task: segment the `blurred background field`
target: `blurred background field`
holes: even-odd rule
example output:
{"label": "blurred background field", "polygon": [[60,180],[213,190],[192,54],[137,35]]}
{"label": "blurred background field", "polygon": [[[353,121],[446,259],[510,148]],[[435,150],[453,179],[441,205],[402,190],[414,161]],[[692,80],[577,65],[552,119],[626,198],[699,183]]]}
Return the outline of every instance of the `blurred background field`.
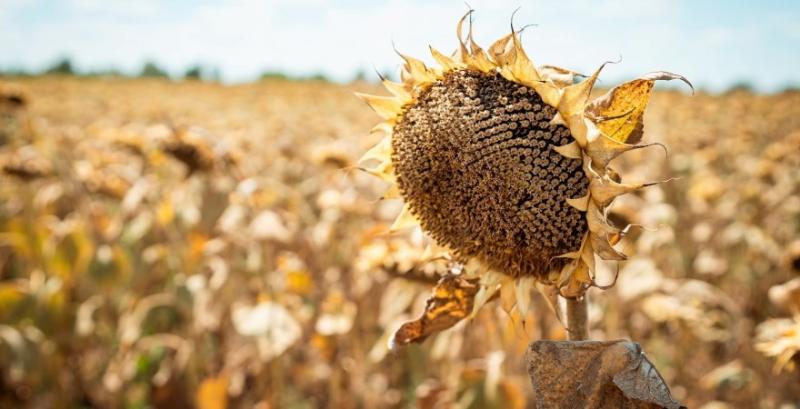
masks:
{"label": "blurred background field", "polygon": [[[173,82],[163,79],[91,79],[53,76],[2,80],[0,213],[0,405],[4,407],[225,407],[292,408],[331,407],[525,407],[531,394],[521,355],[532,339],[565,337],[564,330],[539,297],[524,329],[513,326],[499,307],[486,309],[477,318],[414,346],[388,352],[387,336],[401,321],[419,314],[439,266],[419,263],[423,249],[414,233],[385,234],[400,204],[379,199],[384,183],[353,168],[357,159],[377,138],[366,131],[378,119],[352,92],[378,90],[370,83],[339,85],[315,81],[271,81],[232,86],[194,81]],[[668,145],[668,155],[656,147],[638,151],[619,165],[629,180],[678,179],[619,201],[612,217],[643,225],[625,243],[633,258],[621,264],[616,288],[591,293],[592,337],[598,339],[629,338],[641,343],[679,398],[691,407],[782,408],[797,407],[800,387],[794,354],[800,347],[800,323],[790,318],[799,308],[800,156],[800,92],[758,96],[742,90],[718,96],[661,91],[655,94],[647,118],[647,139]],[[610,280],[618,266],[604,265],[600,276]]]}
{"label": "blurred background field", "polygon": [[[387,233],[402,203],[380,198],[387,184],[359,170],[357,159],[381,137],[368,131],[380,120],[353,92],[380,93],[376,72],[396,78],[399,60],[391,45],[412,56],[426,56],[428,43],[449,52],[456,43],[454,25],[465,9],[461,1],[219,1],[0,0],[0,408],[527,408],[533,401],[523,355],[531,340],[564,339],[567,333],[539,295],[521,327],[495,302],[472,319],[417,344],[389,351],[388,338],[401,323],[418,316],[444,265],[423,260],[423,240],[419,232]],[[685,74],[698,88],[695,95],[659,84],[645,115],[645,141],[663,144],[627,153],[614,164],[626,181],[671,180],[617,200],[610,216],[616,224],[636,226],[623,242],[629,261],[598,265],[599,282],[617,286],[590,292],[591,339],[627,338],[639,342],[679,400],[691,408],[800,408],[800,78],[797,73],[800,7],[775,0],[761,2],[609,1],[575,1],[523,4],[516,21],[540,24],[526,30],[523,42],[537,64],[550,63],[587,72],[623,53],[624,63],[607,67],[599,85],[606,88],[657,68]],[[483,44],[507,32],[509,16],[520,4],[475,0],[476,35]]]}

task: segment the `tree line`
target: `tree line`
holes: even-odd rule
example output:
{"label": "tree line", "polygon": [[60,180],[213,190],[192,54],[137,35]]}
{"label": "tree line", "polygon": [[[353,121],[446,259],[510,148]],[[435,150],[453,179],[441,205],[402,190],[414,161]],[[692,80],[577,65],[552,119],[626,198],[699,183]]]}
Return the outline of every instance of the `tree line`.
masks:
{"label": "tree line", "polygon": [[[58,75],[92,77],[134,77],[218,81],[223,77],[219,68],[210,67],[199,64],[191,65],[180,74],[174,75],[154,61],[150,60],[144,62],[139,70],[132,73],[127,73],[115,68],[95,70],[82,70],[77,68],[70,58],[65,57],[58,60],[41,70],[17,69],[0,69],[0,76],[17,76]],[[325,75],[320,73],[308,75],[294,75],[278,70],[267,70],[258,76],[263,80],[276,80],[299,81],[303,80],[330,81]],[[361,79],[360,73],[356,79]]]}

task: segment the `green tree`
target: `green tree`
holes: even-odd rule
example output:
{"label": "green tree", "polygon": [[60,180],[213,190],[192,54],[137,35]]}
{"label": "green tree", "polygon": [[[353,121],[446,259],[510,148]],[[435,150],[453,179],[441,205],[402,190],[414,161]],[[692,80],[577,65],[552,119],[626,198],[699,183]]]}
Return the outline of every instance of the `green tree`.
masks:
{"label": "green tree", "polygon": [[76,74],[71,61],[69,57],[64,57],[46,69],[45,72],[47,74],[70,75]]}
{"label": "green tree", "polygon": [[351,82],[362,82],[367,80],[367,72],[363,69],[358,69],[355,74]]}
{"label": "green tree", "polygon": [[260,78],[263,80],[288,80],[289,78],[286,74],[280,71],[279,71],[269,70],[271,71],[266,71],[261,74]]}
{"label": "green tree", "polygon": [[184,79],[191,80],[199,80],[203,79],[205,70],[199,65],[193,65],[187,69],[184,75]]}
{"label": "green tree", "polygon": [[139,76],[144,77],[157,77],[168,78],[169,76],[167,72],[158,66],[155,62],[151,61],[147,61],[143,66]]}
{"label": "green tree", "polygon": [[313,74],[303,78],[303,79],[307,80],[318,81],[329,82],[329,80],[325,74],[321,73],[317,73]]}

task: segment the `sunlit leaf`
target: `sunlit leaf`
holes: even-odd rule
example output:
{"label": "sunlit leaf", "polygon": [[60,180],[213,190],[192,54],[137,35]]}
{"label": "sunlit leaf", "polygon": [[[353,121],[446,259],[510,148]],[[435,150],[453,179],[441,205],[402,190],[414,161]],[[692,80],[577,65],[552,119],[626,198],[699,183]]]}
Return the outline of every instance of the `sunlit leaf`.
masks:
{"label": "sunlit leaf", "polygon": [[648,102],[655,80],[668,80],[679,79],[692,86],[685,78],[679,75],[665,72],[659,72],[646,75],[638,79],[625,83],[614,88],[605,95],[591,102],[586,111],[595,119],[598,127],[604,135],[616,141],[629,144],[635,144],[641,141],[643,133],[643,114]]}

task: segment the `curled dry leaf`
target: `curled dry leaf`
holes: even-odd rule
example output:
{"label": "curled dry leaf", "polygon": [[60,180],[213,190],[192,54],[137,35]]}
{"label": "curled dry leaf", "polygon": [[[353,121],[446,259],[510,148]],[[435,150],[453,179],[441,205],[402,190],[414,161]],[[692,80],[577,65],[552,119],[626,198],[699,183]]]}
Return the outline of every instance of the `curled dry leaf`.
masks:
{"label": "curled dry leaf", "polygon": [[477,279],[469,280],[458,275],[448,274],[439,280],[433,290],[431,297],[427,300],[425,310],[422,316],[416,320],[405,323],[396,331],[390,342],[391,347],[413,343],[419,343],[425,340],[428,336],[451,327],[469,316],[473,309],[474,300],[479,288]]}
{"label": "curled dry leaf", "polygon": [[586,111],[598,121],[597,125],[603,134],[616,141],[629,144],[635,144],[641,141],[643,129],[643,114],[646,107],[655,81],[679,79],[683,81],[693,88],[691,83],[682,76],[662,71],[663,72],[654,72],[615,87],[605,95],[592,102]]}
{"label": "curled dry leaf", "polygon": [[629,341],[619,340],[606,342],[592,341],[538,341],[531,344],[527,353],[528,370],[535,394],[535,405],[536,409],[565,408],[630,408],[653,409],[659,408],[674,409],[686,408],[672,397],[664,380],[650,361],[646,358],[639,345]]}

